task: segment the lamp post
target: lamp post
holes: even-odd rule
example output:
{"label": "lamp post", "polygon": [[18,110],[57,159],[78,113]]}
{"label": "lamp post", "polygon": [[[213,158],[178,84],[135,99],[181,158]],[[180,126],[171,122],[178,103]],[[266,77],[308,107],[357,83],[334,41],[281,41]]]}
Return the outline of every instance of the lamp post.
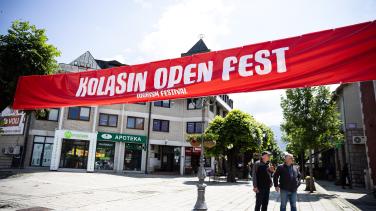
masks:
{"label": "lamp post", "polygon": [[[207,210],[207,206],[205,200],[205,189],[207,185],[204,182],[204,181],[206,177],[206,172],[204,168],[204,136],[202,135],[201,138],[201,146],[200,165],[198,171],[198,180],[197,189],[198,193],[196,202],[193,210]],[[202,133],[203,135],[204,134],[205,118],[205,109],[208,103],[209,98],[207,97],[203,97],[202,99],[201,97],[202,105]]]}

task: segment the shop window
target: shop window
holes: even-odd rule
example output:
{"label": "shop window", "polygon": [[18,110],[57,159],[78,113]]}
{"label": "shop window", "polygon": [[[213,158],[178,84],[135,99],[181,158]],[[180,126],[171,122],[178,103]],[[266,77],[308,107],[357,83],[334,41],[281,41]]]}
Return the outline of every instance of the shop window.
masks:
{"label": "shop window", "polygon": [[54,108],[52,109],[47,109],[36,111],[36,119],[39,120],[57,121],[58,121],[59,115],[59,109]]}
{"label": "shop window", "polygon": [[187,125],[186,132],[189,134],[202,133],[203,129],[202,131],[202,122],[187,122]]}
{"label": "shop window", "polygon": [[54,138],[55,137],[38,136],[34,136],[33,146],[32,150],[32,154],[30,164],[32,166],[39,166],[46,167],[50,166],[51,160],[52,149]]}
{"label": "shop window", "polygon": [[134,117],[129,116],[127,119],[127,128],[132,129],[136,129],[143,130],[144,128],[144,118]]}
{"label": "shop window", "polygon": [[202,103],[201,98],[190,98],[192,99],[187,99],[187,110],[191,110],[200,109],[202,108]]}
{"label": "shop window", "polygon": [[87,167],[87,163],[89,147],[89,141],[85,140],[84,140],[63,139],[61,152],[60,163],[59,167],[62,168],[67,168],[86,169]]}
{"label": "shop window", "polygon": [[89,121],[90,119],[90,112],[91,108],[89,107],[70,107],[68,111],[68,119],[73,120],[78,120]]}
{"label": "shop window", "polygon": [[154,106],[161,107],[170,108],[170,100],[161,100],[163,101],[158,101],[154,102]]}
{"label": "shop window", "polygon": [[115,142],[98,141],[97,143],[95,161],[95,169],[100,170],[113,170],[114,166]]}
{"label": "shop window", "polygon": [[99,116],[99,125],[102,126],[117,127],[118,117],[118,115],[108,114],[100,113]]}
{"label": "shop window", "polygon": [[169,132],[169,122],[168,120],[164,120],[154,119],[153,122],[153,131],[164,132]]}

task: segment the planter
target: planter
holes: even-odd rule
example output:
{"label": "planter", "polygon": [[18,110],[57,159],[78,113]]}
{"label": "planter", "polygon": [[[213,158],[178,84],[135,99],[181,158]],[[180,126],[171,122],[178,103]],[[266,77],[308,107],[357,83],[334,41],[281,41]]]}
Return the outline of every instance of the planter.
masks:
{"label": "planter", "polygon": [[204,140],[204,147],[207,148],[213,148],[216,144],[217,143],[213,140]]}
{"label": "planter", "polygon": [[201,145],[200,141],[195,139],[190,140],[190,143],[192,147],[200,147]]}
{"label": "planter", "polygon": [[[311,177],[308,176],[304,179],[306,180],[305,183],[306,181],[306,186],[305,191],[310,191],[310,187]],[[313,177],[313,182],[312,187],[313,185],[312,190],[315,191],[316,191],[315,184],[315,180]]]}

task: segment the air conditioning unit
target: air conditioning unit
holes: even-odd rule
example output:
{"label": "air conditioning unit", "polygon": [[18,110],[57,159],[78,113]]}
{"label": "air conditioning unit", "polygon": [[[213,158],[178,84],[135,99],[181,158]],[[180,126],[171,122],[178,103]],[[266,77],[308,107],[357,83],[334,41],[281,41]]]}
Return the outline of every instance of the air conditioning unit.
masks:
{"label": "air conditioning unit", "polygon": [[365,144],[366,138],[365,136],[353,136],[353,144]]}
{"label": "air conditioning unit", "polygon": [[1,149],[2,153],[2,154],[7,155],[9,154],[8,147],[4,147]]}
{"label": "air conditioning unit", "polygon": [[8,149],[9,154],[16,155],[20,154],[21,148],[19,145],[14,145],[16,146],[9,146]]}

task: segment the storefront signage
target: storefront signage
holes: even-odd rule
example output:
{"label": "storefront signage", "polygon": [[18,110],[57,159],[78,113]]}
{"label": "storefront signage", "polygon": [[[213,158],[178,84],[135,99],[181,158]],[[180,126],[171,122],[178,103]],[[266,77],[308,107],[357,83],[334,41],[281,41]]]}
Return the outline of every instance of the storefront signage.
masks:
{"label": "storefront signage", "polygon": [[[196,55],[141,64],[125,66],[101,70],[48,75],[23,76],[19,78],[13,106],[17,109],[34,109],[73,106],[100,105],[141,102],[215,95],[221,94],[304,87],[311,86],[372,80],[376,80],[376,21],[364,23],[287,38],[218,51],[203,53]],[[60,84],[64,80],[64,87]]]}
{"label": "storefront signage", "polygon": [[64,138],[71,139],[85,139],[85,140],[89,139],[89,135],[87,134],[74,132],[72,131],[65,131],[64,134]]}
{"label": "storefront signage", "polygon": [[0,136],[1,134],[8,135],[19,135],[23,134],[25,122],[25,113],[20,111],[14,110],[8,107],[1,112],[0,117]]}
{"label": "storefront signage", "polygon": [[133,143],[144,144],[146,143],[146,136],[136,135],[124,134],[114,133],[98,132],[97,139],[98,140],[109,140],[119,142]]}

